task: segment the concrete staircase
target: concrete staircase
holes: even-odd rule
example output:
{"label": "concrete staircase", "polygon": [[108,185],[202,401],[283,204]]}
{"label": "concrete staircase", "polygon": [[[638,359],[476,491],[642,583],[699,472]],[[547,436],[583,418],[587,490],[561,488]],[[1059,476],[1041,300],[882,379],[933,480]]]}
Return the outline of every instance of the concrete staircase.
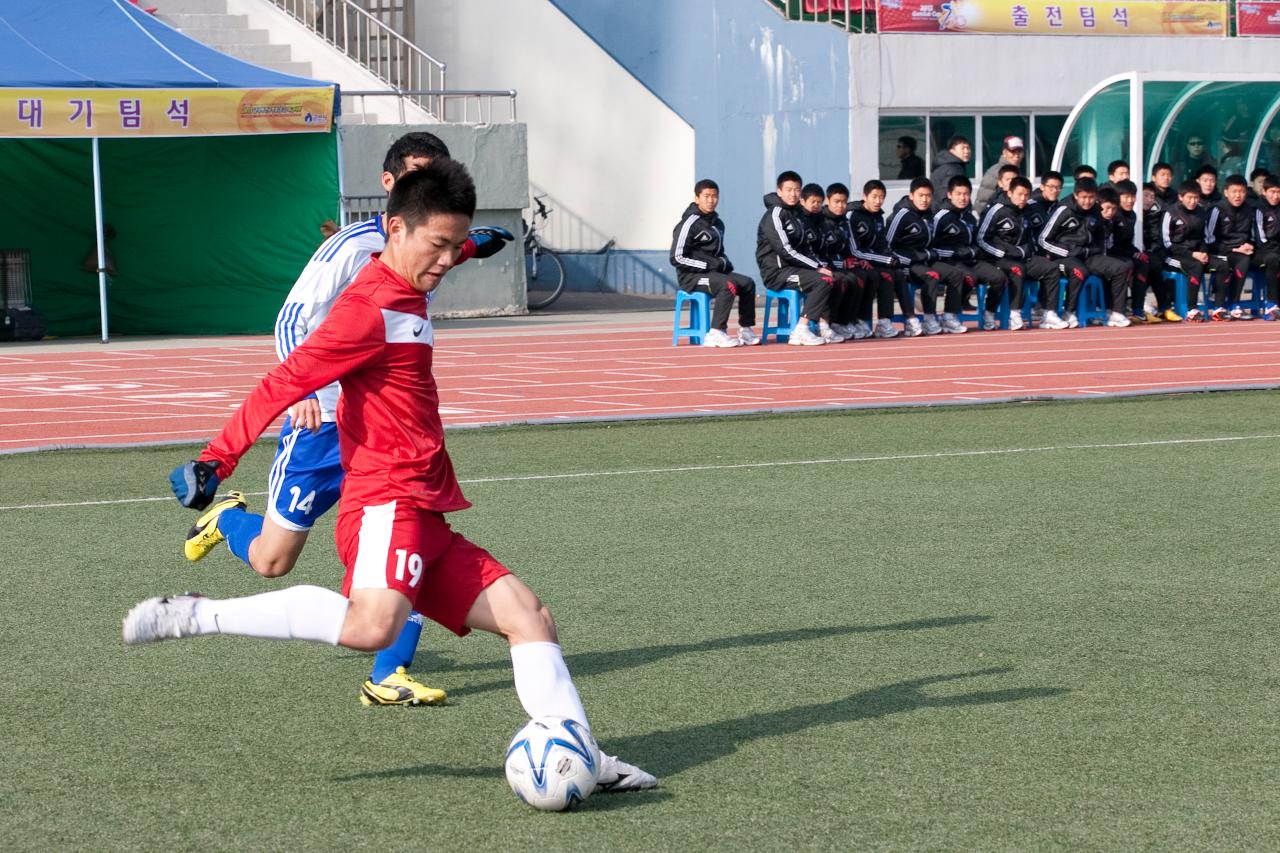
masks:
{"label": "concrete staircase", "polygon": [[311,62],[295,61],[292,46],[287,43],[273,42],[270,30],[251,28],[248,15],[229,14],[227,0],[152,0],[158,8],[157,17],[192,38],[216,50],[257,65],[284,73],[306,77],[314,75]]}

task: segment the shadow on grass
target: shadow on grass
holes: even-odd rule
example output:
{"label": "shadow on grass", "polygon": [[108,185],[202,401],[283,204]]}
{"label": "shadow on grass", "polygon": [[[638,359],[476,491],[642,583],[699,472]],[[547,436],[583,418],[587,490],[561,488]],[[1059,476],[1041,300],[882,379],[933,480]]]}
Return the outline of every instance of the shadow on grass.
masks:
{"label": "shadow on grass", "polygon": [[[923,688],[950,682],[1012,673],[1012,667],[997,667],[961,673],[929,676],[894,683],[866,690],[829,702],[805,705],[778,711],[748,715],[707,724],[609,740],[601,747],[656,774],[660,779],[728,756],[747,743],[800,732],[814,727],[872,719],[924,709],[942,709],[1030,701],[1067,695],[1069,689],[1056,687],[1019,687],[931,697]],[[496,774],[493,769],[454,768],[434,763],[412,767],[371,772],[334,779],[344,781],[435,776],[489,777]],[[607,797],[608,809],[656,802],[652,795],[634,799]]]}
{"label": "shadow on grass", "polygon": [[[571,674],[576,678],[607,673],[641,666],[664,659],[686,654],[740,648],[746,648],[859,634],[898,631],[914,631],[959,626],[989,621],[992,617],[984,615],[960,615],[869,626],[836,626],[792,629],[724,637],[698,642],[656,645],[637,648],[566,655],[565,660]],[[423,666],[424,678],[437,677],[444,672],[460,672],[510,669],[510,660],[499,660],[481,664],[431,669]],[[502,680],[449,688],[450,695],[457,697],[511,688],[510,677]]]}

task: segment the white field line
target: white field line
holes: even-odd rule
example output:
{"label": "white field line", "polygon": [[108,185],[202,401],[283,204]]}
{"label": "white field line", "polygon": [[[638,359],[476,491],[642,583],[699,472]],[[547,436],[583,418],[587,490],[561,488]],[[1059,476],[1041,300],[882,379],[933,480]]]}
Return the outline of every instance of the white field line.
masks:
{"label": "white field line", "polygon": [[[1063,445],[952,451],[930,453],[772,461],[745,463],[576,472],[565,473],[484,477],[459,479],[462,485],[578,479],[602,477],[626,477],[678,473],[694,473],[714,471],[768,469],[788,467],[930,460],[940,459],[1062,452],[1084,450],[1130,449],[1134,448],[1257,441],[1280,439],[1280,433],[1270,434],[1218,436],[1201,438],[1163,439],[1131,442]],[[172,496],[16,505],[0,505],[0,511],[118,505],[170,501]],[[266,492],[247,492],[249,496],[262,497]]]}

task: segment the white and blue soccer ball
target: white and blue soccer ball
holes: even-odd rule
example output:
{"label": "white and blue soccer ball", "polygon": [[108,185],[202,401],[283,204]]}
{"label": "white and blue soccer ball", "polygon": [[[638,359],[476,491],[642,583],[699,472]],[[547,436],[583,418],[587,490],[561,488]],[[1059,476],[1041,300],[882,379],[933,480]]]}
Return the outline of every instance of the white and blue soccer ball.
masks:
{"label": "white and blue soccer ball", "polygon": [[507,780],[514,793],[529,806],[539,810],[560,811],[572,808],[585,799],[595,790],[600,766],[600,751],[589,729],[575,720],[557,717],[542,717],[531,720],[515,734],[506,752],[505,772]]}

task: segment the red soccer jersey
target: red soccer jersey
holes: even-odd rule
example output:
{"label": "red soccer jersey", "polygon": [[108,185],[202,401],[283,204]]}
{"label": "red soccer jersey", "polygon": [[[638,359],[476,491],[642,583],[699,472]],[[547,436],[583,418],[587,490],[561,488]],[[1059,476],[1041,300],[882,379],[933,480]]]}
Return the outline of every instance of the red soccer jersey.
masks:
{"label": "red soccer jersey", "polygon": [[227,479],[249,447],[283,410],[317,389],[337,380],[341,385],[337,419],[345,478],[341,501],[344,508],[400,501],[442,513],[468,508],[445,448],[437,387],[432,374],[433,336],[425,297],[375,256],[337,300],[327,318],[280,364],[265,376],[200,458],[218,462],[218,477]]}

